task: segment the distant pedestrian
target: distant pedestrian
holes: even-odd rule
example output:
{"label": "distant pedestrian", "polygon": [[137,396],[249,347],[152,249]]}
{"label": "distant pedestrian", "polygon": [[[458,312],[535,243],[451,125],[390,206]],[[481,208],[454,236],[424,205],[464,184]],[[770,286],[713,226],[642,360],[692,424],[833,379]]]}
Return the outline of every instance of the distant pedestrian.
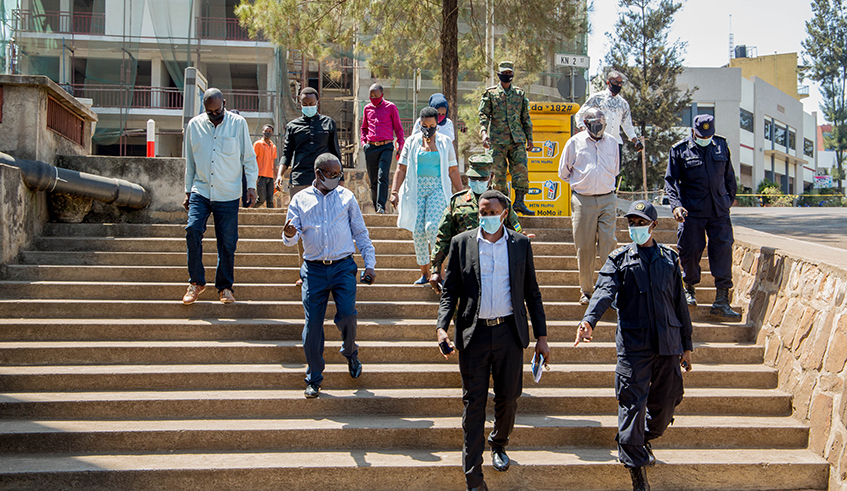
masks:
{"label": "distant pedestrian", "polygon": [[451,189],[461,190],[463,186],[458,170],[458,164],[452,142],[447,136],[437,133],[437,109],[430,107],[421,109],[420,116],[422,132],[412,136],[408,141],[398,161],[398,167],[395,173],[390,202],[398,209],[397,227],[412,231],[417,262],[421,271],[421,277],[413,284],[422,286],[429,282],[430,270],[430,248],[434,246],[440,220],[452,194]]}
{"label": "distant pedestrian", "polygon": [[301,237],[305,248],[305,261],[300,270],[305,321],[302,337],[307,365],[305,398],[314,398],[318,396],[323,379],[324,361],[324,321],[329,297],[332,293],[336,311],[335,323],[341,333],[342,341],[341,353],[347,360],[349,375],[358,379],[362,370],[356,342],[357,323],[356,310],[357,266],[352,257],[358,247],[366,266],[362,277],[372,283],[376,277],[375,269],[376,264],[375,253],[359,206],[353,193],[339,184],[343,177],[341,162],[334,154],[323,154],[316,159],[315,166],[317,176],[313,184],[293,197],[289,205],[282,239],[285,246],[294,246]]}
{"label": "distant pedestrian", "polygon": [[657,243],[652,237],[658,219],[655,207],[647,201],[635,201],[630,207],[627,214],[631,244],[618,248],[610,254],[600,272],[594,295],[577,330],[575,345],[592,340],[594,327],[614,301],[618,319],[616,338],[617,363],[615,371],[615,390],[618,403],[618,430],[617,437],[619,461],[630,471],[633,491],[650,491],[644,467],[656,465],[651,441],[661,436],[673,420],[675,408],[681,403],[684,393],[681,367],[691,371],[692,327],[683,291],[678,257],[672,248]]}
{"label": "distant pedestrian", "polygon": [[508,172],[512,177],[512,187],[515,192],[514,210],[518,213],[531,216],[536,215],[523,202],[529,188],[527,152],[533,148],[532,133],[532,124],[529,113],[529,102],[523,89],[512,84],[514,73],[514,64],[510,61],[503,61],[499,64],[498,73],[500,83],[485,90],[479,105],[480,133],[483,146],[491,149],[493,160],[491,171],[495,178],[492,188],[508,194],[506,178]]}
{"label": "distant pedestrian", "polygon": [[586,130],[585,119],[585,112],[593,108],[601,110],[605,114],[607,125],[607,132],[617,143],[619,147],[619,164],[623,148],[623,141],[620,135],[622,129],[630,140],[635,144],[638,140],[631,118],[630,106],[620,93],[624,84],[624,80],[622,74],[616,71],[610,71],[607,75],[606,85],[607,89],[589,97],[574,117],[578,130]]}
{"label": "distant pedestrian", "polygon": [[665,180],[665,187],[675,218],[679,223],[677,244],[685,283],[686,298],[689,305],[696,305],[695,287],[701,280],[700,261],[708,239],[708,254],[711,273],[715,280],[716,294],[710,313],[738,321],[742,315],[732,310],[729,297],[729,290],[732,286],[732,247],[734,240],[730,214],[730,208],[735,199],[737,184],[731,160],[730,150],[724,137],[715,134],[714,116],[702,114],[694,117],[694,126],[689,136],[671,148]]}
{"label": "distant pedestrian", "polygon": [[[442,93],[434,93],[429,100],[429,107],[435,108],[438,112],[438,121],[437,132],[446,136],[452,140],[455,140],[455,131],[453,122],[449,117],[449,104],[445,97]],[[421,128],[420,117],[414,123],[411,136],[421,132]]]}
{"label": "distant pedestrian", "polygon": [[220,90],[211,87],[204,93],[203,100],[205,112],[190,119],[185,132],[186,163],[185,178],[185,198],[183,204],[188,213],[188,222],[186,228],[187,253],[190,286],[183,298],[184,304],[193,304],[205,289],[205,270],[202,259],[203,251],[202,241],[209,215],[213,215],[214,220],[218,259],[215,283],[221,302],[226,304],[236,301],[233,294],[234,270],[234,259],[238,238],[238,211],[241,194],[242,173],[246,176],[247,182],[254,184],[246,192],[247,206],[251,205],[256,199],[255,185],[258,175],[258,170],[247,123],[242,117],[226,110],[226,103]]}
{"label": "distant pedestrian", "polygon": [[[291,167],[289,191],[291,199],[303,190],[311,186],[316,176],[314,166],[316,158],[326,152],[336,156],[340,161],[341,153],[338,141],[336,122],[331,118],[318,113],[318,92],[309,86],[301,89],[300,98],[302,116],[290,121],[287,125],[279,167],[275,184],[276,188],[280,190],[284,189],[284,174]],[[303,259],[303,245],[298,243],[298,253],[301,264]],[[298,279],[296,284],[301,285],[303,281]]]}
{"label": "distant pedestrian", "polygon": [[[436,332],[439,345],[458,349],[464,408],[462,420],[463,438],[462,462],[467,488],[471,491],[487,491],[482,470],[485,442],[486,405],[489,398],[489,380],[493,380],[494,421],[492,430],[487,439],[495,469],[502,472],[510,468],[510,460],[505,449],[514,426],[518,398],[521,396],[524,370],[524,351],[529,345],[529,318],[535,339],[535,354],[544,356],[545,364],[550,359],[546,321],[541,294],[536,277],[531,244],[528,237],[507,229],[503,224],[508,212],[508,200],[500,191],[488,190],[479,199],[480,227],[457,235],[451,242],[441,302],[439,307]],[[452,320],[455,326],[454,344],[450,342],[447,331]],[[441,351],[446,359],[450,355]]]}
{"label": "distant pedestrian", "polygon": [[[372,200],[377,214],[385,213],[386,202],[388,198],[390,170],[392,159],[395,155],[399,157],[404,146],[405,137],[397,106],[385,99],[382,85],[375,83],[369,89],[370,102],[365,106],[361,129],[361,140],[365,154],[368,176],[370,181]],[[397,148],[395,153],[394,140],[396,135]]]}
{"label": "distant pedestrian", "polygon": [[271,139],[274,129],[273,125],[267,124],[263,128],[263,138],[256,141],[253,146],[257,158],[257,162],[259,169],[259,177],[257,183],[258,199],[254,207],[259,207],[265,202],[267,208],[274,208],[274,179],[277,173],[277,167],[276,163],[277,155],[277,150],[276,146]]}
{"label": "distant pedestrian", "polygon": [[601,110],[593,108],[583,112],[583,124],[589,129],[572,136],[566,144],[559,163],[559,176],[570,185],[572,192],[571,198],[573,239],[576,247],[581,294],[580,303],[587,306],[593,290],[596,258],[605,259],[616,246],[617,198],[615,194],[615,179],[619,172],[618,144],[606,131],[606,118]]}

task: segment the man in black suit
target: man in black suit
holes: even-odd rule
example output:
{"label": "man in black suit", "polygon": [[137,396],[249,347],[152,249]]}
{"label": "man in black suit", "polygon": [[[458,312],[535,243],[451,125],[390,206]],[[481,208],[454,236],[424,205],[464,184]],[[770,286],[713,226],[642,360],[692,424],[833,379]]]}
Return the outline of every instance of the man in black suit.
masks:
{"label": "man in black suit", "polygon": [[[464,402],[463,425],[464,442],[462,459],[467,486],[470,491],[487,491],[481,467],[483,462],[485,411],[489,387],[489,377],[493,376],[495,412],[494,428],[488,438],[492,451],[492,463],[499,472],[508,469],[510,461],[504,450],[514,425],[518,398],[522,392],[523,350],[529,346],[527,310],[531,319],[536,342],[535,351],[549,361],[545,316],[540,291],[537,283],[530,240],[522,234],[507,229],[502,225],[508,214],[509,203],[505,195],[494,189],[482,194],[479,200],[480,227],[455,236],[451,242],[437,322],[437,341],[458,349]],[[449,341],[447,330],[457,306],[455,345]]]}

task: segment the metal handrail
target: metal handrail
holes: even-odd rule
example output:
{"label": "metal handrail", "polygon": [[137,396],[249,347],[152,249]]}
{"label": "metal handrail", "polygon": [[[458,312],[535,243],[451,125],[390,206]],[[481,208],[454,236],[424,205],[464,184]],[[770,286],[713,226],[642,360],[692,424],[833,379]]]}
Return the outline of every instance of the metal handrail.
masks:
{"label": "metal handrail", "polygon": [[101,13],[54,11],[37,11],[16,9],[12,12],[16,22],[16,29],[20,31],[66,33],[100,35],[105,34],[105,14]]}

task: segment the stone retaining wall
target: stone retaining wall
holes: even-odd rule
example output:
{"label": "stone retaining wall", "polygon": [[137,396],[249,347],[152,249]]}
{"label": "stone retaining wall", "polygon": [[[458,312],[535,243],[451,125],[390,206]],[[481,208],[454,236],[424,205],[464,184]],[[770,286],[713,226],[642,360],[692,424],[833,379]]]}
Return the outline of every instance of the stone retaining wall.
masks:
{"label": "stone retaining wall", "polygon": [[757,343],[765,347],[765,363],[779,370],[779,388],[793,395],[794,416],[811,425],[809,449],[828,460],[832,466],[830,490],[847,490],[847,389],[845,365],[847,358],[847,270],[791,255],[772,249],[736,241],[733,257],[733,274],[735,282],[734,304],[746,305],[748,312],[748,321],[759,327]]}
{"label": "stone retaining wall", "polygon": [[40,235],[43,226],[48,220],[46,197],[45,192],[34,192],[27,188],[23,181],[20,169],[0,163],[0,265],[16,258],[20,251],[29,247],[33,239]]}

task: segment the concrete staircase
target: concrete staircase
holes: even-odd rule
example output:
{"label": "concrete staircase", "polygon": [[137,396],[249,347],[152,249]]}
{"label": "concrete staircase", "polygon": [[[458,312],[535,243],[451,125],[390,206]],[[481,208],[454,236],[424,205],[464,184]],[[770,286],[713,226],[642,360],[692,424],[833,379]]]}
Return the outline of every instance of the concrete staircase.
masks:
{"label": "concrete staircase", "polygon": [[[279,241],[284,213],[254,209],[242,212],[234,305],[221,305],[212,287],[191,307],[181,303],[187,280],[182,225],[52,224],[18,264],[2,266],[0,280],[0,490],[319,490],[464,490],[461,466],[461,393],[457,361],[444,362],[434,344],[434,324],[438,298],[430,289],[410,286],[418,276],[410,235],[393,227],[396,216],[365,217],[377,250],[378,284],[358,288],[360,358],[365,366],[361,379],[349,378],[337,330],[328,322],[324,390],[318,400],[303,399],[304,358],[300,344],[302,317],[296,252]],[[694,307],[695,370],[685,376],[686,394],[675,423],[655,446],[661,464],[648,472],[654,490],[826,490],[829,464],[807,450],[808,428],[791,417],[791,397],[777,389],[777,371],[762,365],[763,349],[753,343],[753,326],[725,323],[709,315],[709,305]],[[505,474],[485,469],[491,490],[629,490],[629,476],[615,460],[616,404],[614,397],[614,312],[607,314],[590,345],[572,348],[576,321],[586,309],[577,303],[576,262],[568,218],[524,218],[524,226],[536,235],[533,247],[548,318],[553,364],[539,385],[526,376],[510,453],[515,465]],[[657,240],[675,243],[674,223],[662,220]],[[715,298],[710,275],[697,295],[704,304]],[[213,279],[214,242],[207,240],[207,279]],[[624,221],[619,220],[619,241],[628,242]]]}

